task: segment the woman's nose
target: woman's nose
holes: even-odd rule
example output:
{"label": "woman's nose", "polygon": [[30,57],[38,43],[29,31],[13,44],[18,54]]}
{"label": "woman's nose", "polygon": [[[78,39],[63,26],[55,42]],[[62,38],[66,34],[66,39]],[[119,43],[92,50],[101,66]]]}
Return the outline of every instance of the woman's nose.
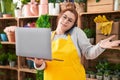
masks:
{"label": "woman's nose", "polygon": [[68,23],[68,19],[66,19],[63,21],[67,24]]}

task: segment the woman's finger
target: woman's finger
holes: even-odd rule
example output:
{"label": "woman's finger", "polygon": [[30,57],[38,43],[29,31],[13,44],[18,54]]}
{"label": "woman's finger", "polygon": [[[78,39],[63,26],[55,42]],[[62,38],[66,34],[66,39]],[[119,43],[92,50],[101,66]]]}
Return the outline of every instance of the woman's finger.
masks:
{"label": "woman's finger", "polygon": [[114,35],[111,36],[106,39],[106,40],[110,41],[111,40],[116,36]]}

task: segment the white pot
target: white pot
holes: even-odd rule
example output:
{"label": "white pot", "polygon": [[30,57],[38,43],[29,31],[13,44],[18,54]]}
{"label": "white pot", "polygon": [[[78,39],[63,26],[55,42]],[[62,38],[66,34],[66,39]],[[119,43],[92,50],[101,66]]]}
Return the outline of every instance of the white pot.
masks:
{"label": "white pot", "polygon": [[14,10],[15,16],[16,17],[21,17],[22,16],[22,12],[21,9],[16,9]]}
{"label": "white pot", "polygon": [[103,76],[96,75],[97,80],[103,80]]}
{"label": "white pot", "polygon": [[54,8],[54,3],[49,3],[49,15],[58,15],[60,11],[60,7],[59,3],[55,3],[55,7]]}
{"label": "white pot", "polygon": [[10,61],[9,63],[10,67],[14,67],[15,65],[15,61]]}
{"label": "white pot", "polygon": [[120,0],[114,0],[114,11],[120,10]]}

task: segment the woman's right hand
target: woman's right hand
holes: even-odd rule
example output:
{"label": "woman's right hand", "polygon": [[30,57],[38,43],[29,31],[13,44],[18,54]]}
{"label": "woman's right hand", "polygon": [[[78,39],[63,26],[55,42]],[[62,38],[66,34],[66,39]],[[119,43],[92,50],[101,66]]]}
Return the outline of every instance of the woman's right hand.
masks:
{"label": "woman's right hand", "polygon": [[36,65],[36,67],[39,67],[44,63],[42,62],[46,62],[42,59],[36,58],[27,58],[27,60],[29,60],[33,61]]}

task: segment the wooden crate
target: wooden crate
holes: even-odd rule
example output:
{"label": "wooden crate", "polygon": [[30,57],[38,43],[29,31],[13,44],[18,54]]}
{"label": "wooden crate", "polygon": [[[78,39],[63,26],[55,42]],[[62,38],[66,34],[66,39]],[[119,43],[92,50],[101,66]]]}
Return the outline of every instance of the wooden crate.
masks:
{"label": "wooden crate", "polygon": [[88,0],[87,3],[87,12],[100,12],[113,11],[114,9],[114,0],[101,0],[98,2],[95,1],[97,0]]}
{"label": "wooden crate", "polygon": [[[98,42],[111,36],[112,35],[107,36],[99,34],[97,34],[96,37],[96,43],[98,43]],[[115,40],[119,40],[120,39],[120,35],[116,35],[115,38],[111,39],[114,41]]]}
{"label": "wooden crate", "polygon": [[[120,34],[120,22],[118,20],[117,22],[113,22],[112,28],[111,35],[115,34],[116,35]],[[96,34],[101,34],[100,30],[97,30],[97,26],[100,24],[98,22],[96,25]]]}

